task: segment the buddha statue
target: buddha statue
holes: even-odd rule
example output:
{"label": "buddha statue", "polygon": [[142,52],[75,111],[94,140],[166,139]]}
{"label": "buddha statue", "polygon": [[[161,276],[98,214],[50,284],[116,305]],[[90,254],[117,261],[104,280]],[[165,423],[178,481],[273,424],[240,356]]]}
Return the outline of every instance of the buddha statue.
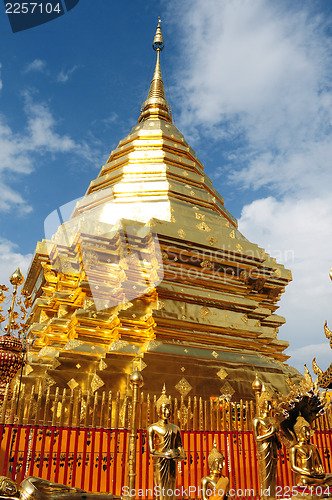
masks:
{"label": "buddha statue", "polygon": [[166,395],[166,389],[164,385],[161,397],[157,400],[157,412],[159,416],[159,420],[148,427],[147,432],[149,449],[150,453],[153,457],[154,467],[154,480],[156,497],[161,500],[172,500],[175,496],[177,462],[186,459],[182,443],[181,435],[179,427],[169,422],[171,414],[171,401]]}
{"label": "buddha statue", "polygon": [[294,430],[297,441],[295,445],[290,448],[290,460],[291,468],[294,473],[295,484],[298,486],[327,486],[332,485],[332,474],[326,473],[317,447],[312,443],[310,443],[310,439],[312,432],[310,425],[302,416],[299,416],[294,426]]}
{"label": "buddha statue", "polygon": [[276,495],[276,480],[277,472],[278,450],[280,444],[276,422],[271,416],[272,408],[273,394],[267,387],[263,385],[261,393],[258,398],[258,415],[253,420],[253,427],[257,450],[258,469],[261,492],[261,496],[265,498],[274,498]]}
{"label": "buddha statue", "polygon": [[208,457],[208,463],[209,467],[210,475],[202,478],[201,480],[202,500],[222,500],[227,497],[229,489],[229,480],[226,476],[222,475],[222,471],[224,466],[224,455],[217,450],[216,442],[214,441],[212,449]]}

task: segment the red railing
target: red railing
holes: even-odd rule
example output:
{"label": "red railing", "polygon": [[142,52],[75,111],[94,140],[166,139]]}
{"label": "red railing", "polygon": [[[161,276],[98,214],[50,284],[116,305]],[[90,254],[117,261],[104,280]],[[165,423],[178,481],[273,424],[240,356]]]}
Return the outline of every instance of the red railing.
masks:
{"label": "red railing", "polygon": [[[9,476],[19,484],[25,477],[33,475],[56,482],[97,492],[107,492],[121,496],[127,483],[127,465],[128,430],[95,428],[38,426],[12,424],[0,425],[1,446],[0,451],[0,475]],[[202,477],[208,474],[207,457],[216,438],[218,448],[225,454],[225,464],[224,473],[230,478],[230,487],[238,498],[246,496],[257,497],[258,487],[258,477],[255,442],[251,431],[191,431],[182,431],[183,443],[187,459],[178,463],[178,485],[182,498],[194,498],[201,497],[199,488]],[[137,432],[136,479],[136,490],[141,490],[138,496],[148,499],[153,498],[153,464],[147,448],[146,431],[141,430]],[[279,453],[278,474],[279,493],[287,492],[292,486],[292,476],[289,466],[287,449],[283,446]],[[326,471],[331,471],[331,450],[332,438],[331,431],[316,431],[313,441],[319,448]]]}

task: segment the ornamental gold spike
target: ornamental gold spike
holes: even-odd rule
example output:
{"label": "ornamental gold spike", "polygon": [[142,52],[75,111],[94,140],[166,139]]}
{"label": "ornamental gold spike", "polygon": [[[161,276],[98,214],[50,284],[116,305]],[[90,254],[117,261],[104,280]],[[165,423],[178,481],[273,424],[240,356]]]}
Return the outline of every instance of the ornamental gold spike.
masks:
{"label": "ornamental gold spike", "polygon": [[24,277],[21,272],[20,268],[18,267],[10,277],[10,283],[15,286],[17,286],[21,285],[24,281]]}
{"label": "ornamental gold spike", "polygon": [[160,18],[153,41],[152,47],[157,53],[157,59],[154,73],[146,101],[143,103],[140,116],[138,120],[139,123],[148,119],[160,119],[172,123],[170,108],[165,96],[164,86],[162,78],[160,62],[160,53],[164,48],[164,42],[161,30]]}

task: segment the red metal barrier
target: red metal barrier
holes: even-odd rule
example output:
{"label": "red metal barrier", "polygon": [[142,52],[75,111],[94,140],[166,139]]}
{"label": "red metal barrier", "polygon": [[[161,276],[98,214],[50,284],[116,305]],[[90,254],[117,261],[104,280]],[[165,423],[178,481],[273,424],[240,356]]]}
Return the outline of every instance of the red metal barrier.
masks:
{"label": "red metal barrier", "polygon": [[[19,425],[0,425],[0,471],[3,475],[8,476],[19,483],[27,476],[32,475],[71,486],[82,487],[87,490],[121,495],[127,480],[127,429],[113,429]],[[225,454],[225,464],[224,473],[230,477],[230,487],[235,493],[235,498],[250,497],[257,498],[258,488],[256,449],[252,431],[182,431],[183,442],[187,459],[179,466],[178,485],[185,494],[180,496],[195,498],[200,497],[200,478],[208,473],[207,459],[215,438],[218,448]],[[139,491],[138,496],[149,500],[153,498],[153,465],[147,446],[146,431],[139,429],[137,439],[136,472],[136,487]],[[292,487],[292,476],[289,466],[287,450],[283,446],[279,453],[278,474],[277,482],[282,492],[287,487]],[[331,465],[331,453],[332,431],[316,431],[315,441],[319,448],[327,470]]]}

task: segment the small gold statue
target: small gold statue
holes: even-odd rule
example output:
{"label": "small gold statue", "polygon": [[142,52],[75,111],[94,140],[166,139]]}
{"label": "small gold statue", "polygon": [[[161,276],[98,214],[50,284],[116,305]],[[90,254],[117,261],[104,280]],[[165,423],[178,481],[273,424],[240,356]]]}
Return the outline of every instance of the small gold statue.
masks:
{"label": "small gold statue", "polygon": [[[210,472],[210,476],[206,476],[201,479],[202,496],[202,500],[222,500],[227,497],[229,489],[229,480],[226,476],[222,475],[222,471],[224,466],[224,458],[223,454],[218,451],[216,446],[216,442],[214,441],[212,449],[208,457],[208,463]],[[211,493],[209,496],[209,490]]]}
{"label": "small gold statue", "polygon": [[179,427],[168,422],[171,415],[171,401],[166,395],[166,389],[164,384],[161,397],[157,400],[157,412],[159,416],[159,421],[149,426],[147,432],[149,449],[150,453],[153,457],[154,463],[154,473],[155,493],[158,499],[163,500],[171,500],[175,498],[176,480],[176,463],[186,458],[182,443],[181,435]]}
{"label": "small gold statue", "polygon": [[263,385],[261,393],[258,398],[258,409],[259,415],[253,419],[253,425],[254,435],[257,447],[258,468],[261,492],[261,496],[265,498],[275,497],[276,493],[276,480],[277,472],[278,450],[280,444],[276,422],[271,416],[273,396],[272,392],[265,386]]}
{"label": "small gold statue", "polygon": [[332,474],[327,474],[324,469],[319,452],[316,446],[309,441],[312,433],[310,424],[301,416],[299,416],[294,426],[294,431],[298,442],[290,448],[290,462],[292,470],[294,473],[296,485],[299,486],[316,485],[327,486],[332,485]]}
{"label": "small gold statue", "polygon": [[14,500],[14,498],[19,498],[18,487],[16,483],[12,480],[9,478],[5,476],[0,476],[0,497],[10,497]]}
{"label": "small gold statue", "polygon": [[112,495],[97,493],[89,493],[84,490],[56,483],[40,478],[32,476],[25,478],[19,486],[11,479],[0,475],[0,499],[21,500],[116,500],[120,500],[120,497]]}

